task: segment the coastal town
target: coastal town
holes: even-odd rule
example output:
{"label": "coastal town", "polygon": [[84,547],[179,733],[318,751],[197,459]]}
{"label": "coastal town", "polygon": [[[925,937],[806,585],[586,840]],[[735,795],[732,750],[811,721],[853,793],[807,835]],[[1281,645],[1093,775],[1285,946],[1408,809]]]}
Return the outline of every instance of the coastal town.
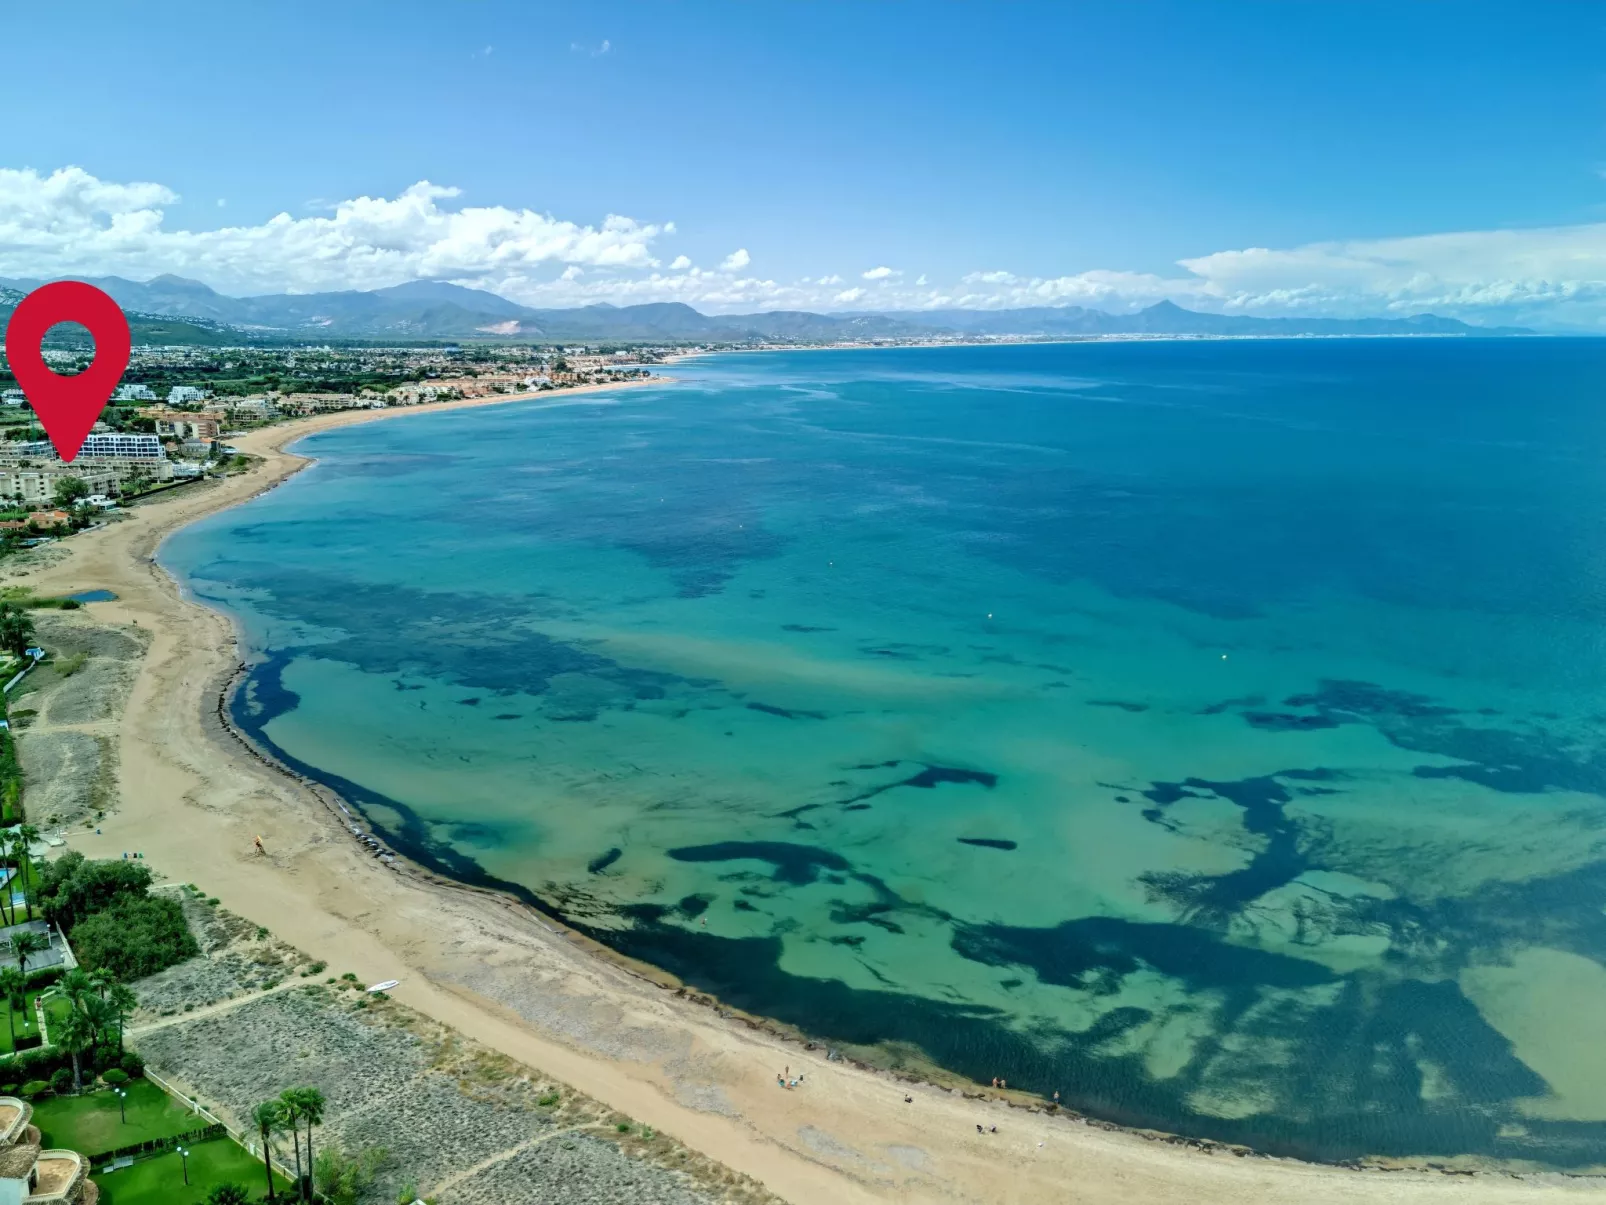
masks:
{"label": "coastal town", "polygon": [[[251,431],[317,415],[525,397],[547,392],[644,382],[674,353],[669,349],[580,346],[546,348],[198,348],[187,346],[136,347],[125,376],[73,462],[63,462],[35,419],[22,388],[0,367],[0,553],[87,527],[119,505],[185,484],[244,470],[246,463],[232,441]],[[70,375],[88,366],[89,354],[47,348],[45,357],[55,371]]]}

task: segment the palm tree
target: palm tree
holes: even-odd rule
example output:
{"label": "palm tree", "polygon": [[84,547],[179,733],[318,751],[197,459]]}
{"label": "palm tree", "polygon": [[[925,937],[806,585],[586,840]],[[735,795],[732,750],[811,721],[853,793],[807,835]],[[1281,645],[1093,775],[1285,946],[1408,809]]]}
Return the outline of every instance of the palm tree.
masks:
{"label": "palm tree", "polygon": [[54,990],[68,999],[76,1006],[80,1006],[84,1000],[95,992],[95,984],[91,975],[80,967],[74,967],[64,973]]}
{"label": "palm tree", "polygon": [[268,1100],[260,1103],[253,1112],[253,1119],[258,1126],[262,1144],[262,1150],[268,1187],[268,1201],[275,1202],[276,1198],[271,1159],[270,1146],[272,1134],[283,1130],[286,1119],[284,1104],[278,1100]]}
{"label": "palm tree", "polygon": [[83,1000],[79,1007],[89,1020],[95,1035],[92,1045],[98,1046],[109,1043],[111,1029],[115,1019],[113,1011],[109,1003],[97,996],[91,994]]}
{"label": "palm tree", "polygon": [[11,603],[0,603],[0,646],[14,655],[21,658],[33,637],[34,627],[32,620],[23,609]]}
{"label": "palm tree", "polygon": [[34,875],[34,868],[30,851],[33,845],[39,841],[41,836],[40,830],[35,826],[25,823],[15,829],[15,840],[19,850],[19,867],[25,906],[28,910],[29,919],[33,919],[33,911],[31,903],[32,895],[30,889]]}
{"label": "palm tree", "polygon": [[125,984],[114,982],[108,990],[106,1000],[116,1019],[119,1055],[124,1052],[124,1029],[126,1022],[138,1007],[138,999],[134,991]]}
{"label": "palm tree", "polygon": [[17,960],[20,972],[26,973],[26,962],[30,955],[48,950],[50,943],[47,936],[31,930],[26,930],[10,935],[10,953]]}
{"label": "palm tree", "polygon": [[16,881],[22,874],[21,863],[14,834],[7,832],[0,840],[0,853],[8,862],[15,859],[17,863],[16,875],[11,878],[4,884],[3,895],[0,899],[0,912],[6,913],[6,921],[9,926],[17,923],[14,896]]}
{"label": "palm tree", "polygon": [[[8,1005],[7,1012],[12,1050],[16,1051],[16,1038],[14,1024],[16,1007],[26,1007],[26,980],[20,971],[9,967],[0,968],[0,996],[4,997]],[[21,1004],[16,1003],[21,1000]]]}
{"label": "palm tree", "polygon": [[[307,1135],[306,1140],[309,1169],[314,1165],[313,1136],[313,1126],[322,1123],[326,1102],[323,1093],[315,1087],[306,1087],[296,1090],[300,1114],[307,1126]],[[308,1200],[312,1199],[309,1191]]]}
{"label": "palm tree", "polygon": [[79,1008],[72,1008],[55,1027],[53,1034],[56,1045],[69,1052],[72,1058],[75,1091],[82,1091],[81,1054],[93,1045],[97,1036],[97,1029],[89,1014]]}
{"label": "palm tree", "polygon": [[90,986],[98,992],[101,999],[105,1001],[109,989],[117,980],[114,974],[104,968],[98,968],[89,973],[88,978]]}
{"label": "palm tree", "polygon": [[279,1103],[284,1126],[291,1132],[296,1166],[296,1194],[298,1198],[304,1198],[304,1180],[302,1170],[298,1125],[300,1114],[299,1110],[298,1091],[294,1089],[289,1089],[280,1094]]}

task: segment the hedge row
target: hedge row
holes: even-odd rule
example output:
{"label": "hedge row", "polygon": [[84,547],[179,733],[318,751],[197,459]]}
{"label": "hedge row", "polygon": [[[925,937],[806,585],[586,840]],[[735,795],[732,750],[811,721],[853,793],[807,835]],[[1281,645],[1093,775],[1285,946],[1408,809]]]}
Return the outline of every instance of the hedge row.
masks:
{"label": "hedge row", "polygon": [[222,1124],[213,1124],[203,1128],[181,1134],[152,1139],[102,1152],[80,1152],[93,1161],[110,1160],[130,1155],[137,1155],[155,1151],[165,1151],[181,1145],[198,1143],[225,1136],[226,1130]]}

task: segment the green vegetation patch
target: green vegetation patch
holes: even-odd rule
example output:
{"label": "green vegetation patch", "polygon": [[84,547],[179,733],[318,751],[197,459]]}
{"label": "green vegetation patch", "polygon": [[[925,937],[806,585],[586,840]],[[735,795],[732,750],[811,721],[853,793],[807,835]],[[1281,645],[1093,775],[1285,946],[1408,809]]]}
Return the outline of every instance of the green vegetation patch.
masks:
{"label": "green vegetation patch", "polygon": [[81,965],[88,970],[106,969],[125,982],[151,975],[199,953],[199,948],[184,919],[180,903],[169,896],[150,895],[151,871],[141,862],[115,860],[91,861],[74,851],[45,866],[37,894],[45,915],[66,930]]}
{"label": "green vegetation patch", "polygon": [[116,1095],[109,1089],[78,1096],[50,1097],[35,1102],[34,1124],[40,1128],[45,1147],[74,1149],[92,1158],[140,1142],[195,1131],[212,1123],[174,1099],[152,1082],[142,1078],[128,1081],[122,1088],[128,1093],[122,1115]]}
{"label": "green vegetation patch", "polygon": [[[213,1189],[228,1182],[246,1189],[253,1201],[265,1195],[266,1177],[263,1163],[230,1140],[222,1137],[189,1147],[188,1166],[189,1186],[184,1185],[183,1162],[175,1151],[137,1162],[129,1168],[91,1177],[100,1190],[100,1205],[204,1205]],[[275,1181],[282,1199],[289,1200],[290,1182],[276,1174]]]}

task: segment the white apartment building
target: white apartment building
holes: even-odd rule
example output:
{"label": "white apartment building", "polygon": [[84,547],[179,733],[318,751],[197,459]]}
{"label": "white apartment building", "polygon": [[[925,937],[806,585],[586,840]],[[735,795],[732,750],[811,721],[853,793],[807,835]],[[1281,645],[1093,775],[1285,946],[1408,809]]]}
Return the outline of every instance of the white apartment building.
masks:
{"label": "white apartment building", "polygon": [[190,386],[173,386],[168,394],[167,403],[172,406],[180,405],[203,401],[210,396],[210,391]]}
{"label": "white apartment building", "polygon": [[148,385],[140,384],[125,384],[118,386],[114,394],[115,399],[125,401],[158,401],[156,393]]}
{"label": "white apartment building", "polygon": [[20,406],[26,401],[24,391],[19,388],[13,388],[0,392],[0,404],[11,406]]}
{"label": "white apartment building", "polygon": [[101,433],[92,433],[87,436],[80,450],[80,456],[112,458],[128,460],[159,460],[166,459],[160,436],[154,434],[114,432]]}

